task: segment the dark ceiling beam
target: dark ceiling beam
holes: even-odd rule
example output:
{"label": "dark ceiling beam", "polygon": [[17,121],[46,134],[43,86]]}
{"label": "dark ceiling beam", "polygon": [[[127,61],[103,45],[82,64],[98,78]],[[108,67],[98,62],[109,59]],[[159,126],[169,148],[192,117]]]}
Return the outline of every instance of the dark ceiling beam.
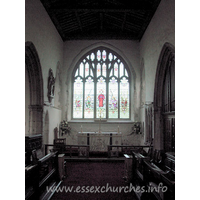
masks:
{"label": "dark ceiling beam", "polygon": [[[114,17],[116,16],[106,15],[107,17],[116,21],[123,23],[123,20],[120,18]],[[140,28],[140,25],[135,23],[136,21],[137,20],[133,21],[132,22],[132,23],[127,21],[127,18],[125,23],[130,26],[138,26],[136,27]]]}
{"label": "dark ceiling beam", "polygon": [[77,11],[75,11],[76,19],[77,19],[80,30],[83,31],[82,29],[82,25],[80,19],[80,18]]}
{"label": "dark ceiling beam", "polygon": [[148,10],[144,9],[146,10],[142,9],[80,9],[72,8],[74,9],[66,8],[51,8],[51,10],[50,8],[51,12],[62,12],[66,13],[77,12],[96,12],[107,13],[112,12],[117,13],[121,12],[119,13],[131,12],[129,13],[142,12],[148,12]]}
{"label": "dark ceiling beam", "polygon": [[138,40],[138,39],[137,35],[133,33],[129,34],[115,34],[112,32],[108,33],[110,32],[104,33],[106,34],[99,32],[91,32],[93,33],[89,32],[91,33],[86,33],[82,35],[80,34],[81,35],[76,34],[66,35],[65,40],[65,41],[68,40],[85,40],[102,39],[115,39],[132,40]]}
{"label": "dark ceiling beam", "polygon": [[126,29],[125,27],[123,33],[122,32],[122,30],[120,33],[120,30],[121,26],[114,23],[112,23],[112,27],[118,29],[119,30],[119,34],[124,34],[126,34],[127,30],[128,32],[132,32],[132,33],[138,30],[140,28],[133,26],[128,26],[127,24]]}
{"label": "dark ceiling beam", "polygon": [[75,21],[63,20],[61,21],[60,22],[60,23],[63,29],[65,26],[66,26],[73,29],[74,28],[78,28],[80,31],[80,28],[77,22]]}
{"label": "dark ceiling beam", "polygon": [[95,2],[91,0],[79,0],[81,1],[71,0],[68,1],[64,0],[40,0],[44,6],[47,12],[52,20],[63,40],[63,41],[77,39],[123,39],[140,40],[142,37],[156,9],[159,4],[160,0],[136,0],[132,1],[126,0],[96,0]]}
{"label": "dark ceiling beam", "polygon": [[126,17],[127,13],[125,11],[124,16],[124,18],[122,24],[122,30],[123,32],[124,28],[126,21]]}
{"label": "dark ceiling beam", "polygon": [[116,21],[113,22],[116,22],[123,23],[123,20],[119,17],[114,17],[116,16],[106,14],[106,16],[108,19],[112,19]]}
{"label": "dark ceiling beam", "polygon": [[91,17],[86,17],[88,18],[84,18],[82,24],[83,25],[88,25],[88,23],[91,24],[97,23],[98,19],[99,18]]}
{"label": "dark ceiling beam", "polygon": [[129,26],[130,30],[132,27],[132,29],[136,29],[140,30],[141,27],[137,24],[133,23],[135,24],[132,24],[128,22],[126,22],[126,30]]}
{"label": "dark ceiling beam", "polygon": [[102,32],[103,29],[103,13],[100,13],[100,28]]}
{"label": "dark ceiling beam", "polygon": [[80,29],[78,25],[76,24],[70,25],[67,23],[62,23],[62,28],[65,33],[67,29],[68,30],[79,30],[80,32]]}

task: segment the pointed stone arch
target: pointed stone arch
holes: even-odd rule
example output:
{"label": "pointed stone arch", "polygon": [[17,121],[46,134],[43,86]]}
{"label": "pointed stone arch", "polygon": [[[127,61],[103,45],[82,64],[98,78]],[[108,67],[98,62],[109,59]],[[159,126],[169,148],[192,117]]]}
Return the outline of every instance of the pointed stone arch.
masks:
{"label": "pointed stone arch", "polygon": [[25,66],[28,73],[29,84],[30,88],[30,95],[29,116],[29,134],[31,135],[42,134],[43,126],[43,83],[42,72],[39,57],[36,49],[33,43],[29,41],[25,43]]}
{"label": "pointed stone arch", "polygon": [[65,92],[66,100],[63,110],[67,110],[64,112],[63,113],[63,118],[69,120],[71,119],[72,111],[71,105],[72,97],[72,82],[74,69],[77,64],[82,57],[94,49],[101,48],[105,48],[110,50],[120,57],[126,65],[129,72],[131,83],[130,85],[131,89],[131,94],[130,92],[131,100],[131,113],[130,115],[132,119],[136,119],[137,121],[138,116],[137,112],[135,110],[135,104],[132,102],[137,102],[136,82],[136,73],[135,69],[132,65],[130,61],[127,57],[123,52],[122,50],[108,43],[104,42],[98,42],[88,46],[80,51],[74,58],[71,63],[67,72],[65,80],[65,84],[67,85],[67,89]]}
{"label": "pointed stone arch", "polygon": [[171,60],[175,59],[175,47],[171,44],[169,43],[165,43],[161,51],[158,62],[155,80],[154,95],[154,133],[155,131],[154,140],[154,144],[155,144],[154,148],[159,149],[163,149],[164,147],[164,133],[163,135],[164,129],[164,119],[162,114],[163,94],[163,88],[165,80],[166,71],[168,67]]}

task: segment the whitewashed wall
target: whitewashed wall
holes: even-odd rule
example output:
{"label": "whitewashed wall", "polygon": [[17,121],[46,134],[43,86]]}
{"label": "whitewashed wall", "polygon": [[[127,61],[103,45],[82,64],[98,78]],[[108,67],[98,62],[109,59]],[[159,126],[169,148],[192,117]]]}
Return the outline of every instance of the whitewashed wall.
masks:
{"label": "whitewashed wall", "polygon": [[[47,87],[49,70],[50,68],[53,70],[54,78],[56,75],[56,71],[58,63],[59,62],[62,68],[63,60],[63,42],[55,27],[49,17],[46,11],[39,0],[26,0],[25,5],[25,13],[26,11],[25,21],[26,25],[25,30],[25,42],[29,41],[33,43],[37,51],[40,62],[42,69],[43,82],[44,98],[44,103],[48,105],[44,107],[44,117],[47,109],[49,112],[49,125],[50,123],[49,132],[49,141],[52,142],[53,140],[53,129],[60,123],[61,119],[62,113],[61,109],[53,106],[49,106],[48,102],[47,93]],[[28,120],[27,109],[27,104],[25,109],[26,115],[26,121]],[[56,99],[56,106],[60,105],[59,104],[58,100]],[[56,91],[61,91],[58,87]],[[58,99],[58,94],[57,97]]]}
{"label": "whitewashed wall", "polygon": [[153,101],[154,95],[155,76],[157,67],[158,60],[163,46],[166,42],[168,42],[175,46],[175,1],[173,0],[162,0],[159,6],[148,27],[140,43],[140,59],[145,61],[144,62],[145,71],[146,91],[146,101]]}
{"label": "whitewashed wall", "polygon": [[[140,60],[144,63],[145,75],[145,103],[149,103],[154,101],[154,95],[155,79],[158,62],[161,51],[165,43],[167,42],[175,46],[175,0],[162,0],[147,29],[140,43]],[[154,142],[155,148],[159,148],[160,144],[159,136],[156,130],[152,131],[155,135]],[[144,108],[145,107],[141,107],[141,121],[143,122],[145,121]]]}

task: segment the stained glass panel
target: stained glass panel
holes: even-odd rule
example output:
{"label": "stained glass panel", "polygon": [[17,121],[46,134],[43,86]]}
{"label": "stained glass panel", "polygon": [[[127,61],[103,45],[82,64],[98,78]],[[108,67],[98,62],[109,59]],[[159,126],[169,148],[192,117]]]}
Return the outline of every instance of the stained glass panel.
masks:
{"label": "stained glass panel", "polygon": [[109,111],[108,115],[109,113],[109,118],[118,118],[118,85],[117,81],[114,77],[110,80],[109,85]]}
{"label": "stained glass panel", "polygon": [[97,111],[96,116],[98,118],[106,118],[106,84],[105,79],[102,78],[102,77],[98,80],[97,85],[97,97],[96,104],[97,106],[96,113]]}
{"label": "stained glass panel", "polygon": [[114,65],[114,76],[118,77],[118,64],[116,62]]}
{"label": "stained glass panel", "polygon": [[85,65],[85,76],[86,78],[89,74],[89,66],[88,61]]}
{"label": "stained glass panel", "polygon": [[124,76],[120,83],[120,118],[129,118],[129,83],[128,81]]}
{"label": "stained glass panel", "polygon": [[81,80],[79,76],[75,81],[74,84],[74,89],[73,104],[73,118],[82,118],[83,110],[83,85],[82,78]]}
{"label": "stained glass panel", "polygon": [[93,118],[94,116],[94,83],[92,78],[90,77],[86,80],[85,87],[85,102],[84,117],[87,118]]}
{"label": "stained glass panel", "polygon": [[97,65],[97,77],[101,75],[101,66],[99,62]]}
{"label": "stained glass panel", "polygon": [[95,54],[93,52],[91,55],[91,60],[93,61],[95,58]]}
{"label": "stained glass panel", "polygon": [[79,72],[80,76],[83,76],[84,64],[82,62],[80,65],[80,71]]}
{"label": "stained glass panel", "polygon": [[120,63],[120,77],[124,75],[124,67],[123,63]]}
{"label": "stained glass panel", "polygon": [[104,50],[103,49],[102,56],[103,61],[107,60],[106,59],[106,51]]}
{"label": "stained glass panel", "polygon": [[97,52],[97,60],[100,61],[101,57],[101,53],[99,49]]}
{"label": "stained glass panel", "polygon": [[105,72],[107,72],[106,65],[107,64],[103,63],[102,68],[103,76],[107,77],[106,76],[107,73]]}
{"label": "stained glass panel", "polygon": [[109,53],[109,60],[112,61],[113,57],[112,53]]}

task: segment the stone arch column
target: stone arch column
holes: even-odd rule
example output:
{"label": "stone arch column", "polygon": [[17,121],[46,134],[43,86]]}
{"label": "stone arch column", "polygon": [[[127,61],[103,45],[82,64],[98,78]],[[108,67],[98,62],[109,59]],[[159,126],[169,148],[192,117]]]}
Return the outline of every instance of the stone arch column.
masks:
{"label": "stone arch column", "polygon": [[43,152],[45,149],[44,148],[44,144],[48,144],[49,142],[49,116],[48,109],[45,113],[44,111],[44,121],[43,136]]}
{"label": "stone arch column", "polygon": [[165,76],[166,70],[168,66],[168,61],[173,57],[175,57],[175,47],[169,43],[165,43],[161,51],[158,62],[157,68],[155,81],[154,96],[154,148],[157,149],[162,149],[164,148],[164,144],[163,126],[162,105],[163,95],[163,87],[165,79]]}
{"label": "stone arch column", "polygon": [[145,105],[146,97],[145,98],[146,91],[146,87],[145,74],[145,70],[144,61],[143,57],[141,63],[141,67],[140,82],[140,106],[143,107]]}
{"label": "stone arch column", "polygon": [[29,116],[29,134],[31,135],[42,134],[43,126],[43,83],[42,72],[39,58],[35,47],[32,42],[26,42],[25,45],[25,66],[27,70],[28,74],[30,89],[30,95]]}

